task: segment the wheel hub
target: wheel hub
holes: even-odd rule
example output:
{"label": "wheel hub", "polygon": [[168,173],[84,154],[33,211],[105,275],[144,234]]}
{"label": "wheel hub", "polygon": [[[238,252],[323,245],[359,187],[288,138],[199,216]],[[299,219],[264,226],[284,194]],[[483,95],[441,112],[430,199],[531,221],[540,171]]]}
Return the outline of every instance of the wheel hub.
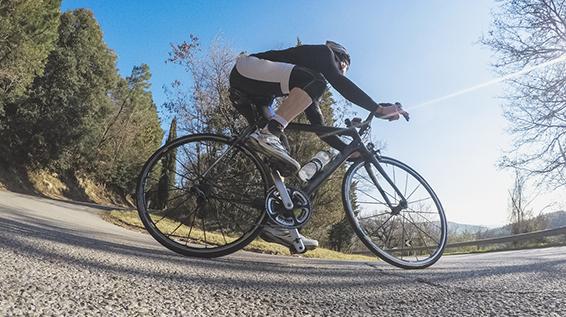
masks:
{"label": "wheel hub", "polygon": [[208,196],[211,192],[212,189],[210,185],[204,184],[198,184],[189,188],[189,192],[196,196],[196,201],[198,214],[202,217],[206,216],[207,210],[208,212]]}
{"label": "wheel hub", "polygon": [[407,201],[403,199],[403,200],[400,201],[398,205],[392,208],[391,213],[393,215],[399,215],[401,211],[407,208],[408,208],[408,206]]}

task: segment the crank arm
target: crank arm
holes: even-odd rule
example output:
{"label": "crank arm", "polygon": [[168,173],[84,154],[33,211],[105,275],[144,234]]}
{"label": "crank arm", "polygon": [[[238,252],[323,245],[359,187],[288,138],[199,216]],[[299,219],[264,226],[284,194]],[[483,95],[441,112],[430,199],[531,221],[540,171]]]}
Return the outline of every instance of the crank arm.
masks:
{"label": "crank arm", "polygon": [[286,210],[293,210],[294,205],[279,172],[280,171],[274,170],[272,170],[272,175],[274,182],[276,188],[280,195],[282,201]]}
{"label": "crank arm", "polygon": [[305,247],[303,242],[299,235],[299,233],[297,229],[289,229],[289,232],[291,236],[293,239],[293,246],[297,252],[298,253],[304,253],[305,251]]}

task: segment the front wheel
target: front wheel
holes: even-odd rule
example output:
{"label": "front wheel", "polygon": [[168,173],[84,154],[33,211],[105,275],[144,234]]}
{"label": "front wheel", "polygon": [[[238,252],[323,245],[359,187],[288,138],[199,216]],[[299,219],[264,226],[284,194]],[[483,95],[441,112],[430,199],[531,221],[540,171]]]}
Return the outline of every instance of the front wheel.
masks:
{"label": "front wheel", "polygon": [[[388,263],[404,269],[416,269],[425,268],[435,263],[441,257],[447,241],[447,224],[443,208],[437,196],[425,180],[416,172],[404,163],[388,157],[378,157],[379,166],[370,161],[360,161],[355,163],[348,169],[343,182],[343,204],[351,224],[362,243],[375,254]],[[400,197],[394,187],[403,195],[405,201]],[[387,175],[391,183],[384,176]]]}

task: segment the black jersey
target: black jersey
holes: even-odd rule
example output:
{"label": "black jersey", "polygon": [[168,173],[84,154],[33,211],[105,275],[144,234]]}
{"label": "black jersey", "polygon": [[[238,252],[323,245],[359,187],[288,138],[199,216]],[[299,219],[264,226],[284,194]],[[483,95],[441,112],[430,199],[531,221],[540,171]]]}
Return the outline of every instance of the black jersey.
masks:
{"label": "black jersey", "polygon": [[378,106],[370,97],[355,84],[345,76],[340,71],[335,60],[333,52],[325,45],[303,45],[283,50],[272,50],[260,53],[252,54],[250,56],[277,62],[282,62],[302,66],[322,74],[329,83],[344,97],[351,102],[370,111],[374,111]]}

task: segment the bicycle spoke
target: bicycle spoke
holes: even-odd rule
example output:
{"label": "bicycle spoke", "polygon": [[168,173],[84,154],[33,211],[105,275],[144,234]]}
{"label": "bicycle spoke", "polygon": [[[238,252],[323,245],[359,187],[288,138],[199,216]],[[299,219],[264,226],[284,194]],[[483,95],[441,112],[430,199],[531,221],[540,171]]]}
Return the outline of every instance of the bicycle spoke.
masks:
{"label": "bicycle spoke", "polygon": [[[405,248],[406,244],[405,239],[405,229],[404,225],[405,221],[404,217],[402,217],[402,224],[401,222],[402,230],[402,237],[400,242],[401,244],[400,248],[402,249]],[[401,259],[403,259],[403,254],[401,250]],[[412,247],[412,243],[411,245],[411,249],[412,248],[414,252],[414,249]]]}
{"label": "bicycle spoke", "polygon": [[413,210],[410,208],[409,208],[405,210],[402,210],[402,212],[412,213],[419,214],[432,214],[437,215],[439,214],[435,212],[419,211]]}
{"label": "bicycle spoke", "polygon": [[204,240],[205,248],[207,248],[206,244],[207,244],[206,234],[205,219],[204,217],[200,218],[202,219],[203,230]]}
{"label": "bicycle spoke", "polygon": [[[171,184],[167,184],[168,188],[173,190],[177,190],[181,191],[185,189],[183,188],[182,188],[170,185]],[[147,181],[150,180],[154,181],[154,184],[159,184],[159,179],[148,178],[146,179],[146,183],[147,185]],[[145,191],[147,193],[151,192],[155,192],[159,190],[160,189],[155,189],[151,190]]]}
{"label": "bicycle spoke", "polygon": [[[393,186],[396,186],[396,176],[394,167],[392,164],[391,168],[392,166],[393,182]],[[396,191],[394,191],[395,196],[394,198],[396,202],[397,199],[397,195]]]}
{"label": "bicycle spoke", "polygon": [[[408,216],[408,217],[412,219],[410,220],[407,219],[415,228],[427,236],[438,245],[439,243],[436,239],[431,236],[414,223],[414,218],[413,220],[409,213]],[[424,240],[421,235],[421,238],[425,244],[426,247],[428,248],[428,246],[426,244],[425,238]],[[404,217],[403,214],[402,216]]]}
{"label": "bicycle spoke", "polygon": [[428,198],[419,199],[414,201],[406,202],[409,204],[415,203],[428,200],[433,198],[431,197],[426,197]]}
{"label": "bicycle spoke", "polygon": [[409,200],[410,198],[416,191],[421,185],[421,183],[419,183],[417,187],[404,199]]}
{"label": "bicycle spoke", "polygon": [[[427,244],[425,238],[424,240],[422,236],[419,232],[419,235],[424,244],[426,249],[424,250],[430,250]],[[413,223],[412,222],[413,226],[414,226],[432,239],[432,241],[435,241],[434,238],[430,237],[427,233],[423,231]],[[419,257],[417,255],[417,251],[413,249],[416,260],[419,261]],[[409,218],[414,221],[410,214],[409,213]],[[438,245],[438,242],[435,244]],[[430,255],[430,252],[429,253]]]}
{"label": "bicycle spoke", "polygon": [[[196,174],[190,170],[192,169],[190,169],[183,164],[176,156],[175,158],[176,162],[178,162],[180,164],[184,171],[188,171],[186,172],[191,173]],[[200,175],[195,175],[197,179],[200,178]],[[190,180],[193,181],[195,180]]]}
{"label": "bicycle spoke", "polygon": [[387,214],[390,214],[390,212],[385,212],[375,215],[359,218],[357,219],[359,220],[363,220],[376,217]]}
{"label": "bicycle spoke", "polygon": [[389,221],[393,216],[394,215],[390,215],[389,218],[376,229],[372,231],[372,234],[377,233],[378,233],[378,230],[383,227],[383,226],[389,222]]}
{"label": "bicycle spoke", "polygon": [[[395,195],[394,196],[389,193],[389,192],[382,188],[383,192],[388,196],[394,199],[395,203],[397,200],[397,195],[395,191],[394,190]],[[371,182],[367,179],[365,177],[361,176],[363,179],[369,182],[377,188],[378,187],[377,180],[377,178],[374,183],[373,181]],[[368,168],[371,169],[371,166]],[[373,170],[372,171],[373,173]],[[371,175],[370,176],[371,178]]]}
{"label": "bicycle spoke", "polygon": [[207,175],[210,170],[214,167],[233,149],[234,149],[234,145],[231,145],[228,150],[227,150],[222,154],[221,154],[219,158],[217,158],[211,166],[203,173],[203,177]]}
{"label": "bicycle spoke", "polygon": [[[197,178],[201,178],[201,176],[198,172],[200,164],[199,163],[195,164],[192,159],[191,155],[188,154],[186,149],[185,146],[183,146],[181,147],[186,156],[189,161],[190,165],[197,168],[197,171],[193,173],[195,173],[197,177]],[[197,155],[197,160],[199,160],[199,158]]]}
{"label": "bicycle spoke", "polygon": [[188,245],[188,241],[190,241],[190,237],[192,230],[194,226],[194,223],[196,219],[196,215],[198,210],[198,208],[194,211],[193,218],[191,224],[191,228],[190,226],[189,232],[187,236],[187,240],[185,245]]}
{"label": "bicycle spoke", "polygon": [[[411,210],[410,214],[411,213],[413,213],[419,216],[425,220],[429,223],[436,227],[440,230],[441,230],[441,227],[437,225],[429,219],[421,215],[421,213],[425,213],[423,212],[418,212]],[[404,212],[406,212],[405,210]]]}
{"label": "bicycle spoke", "polygon": [[223,224],[221,222],[219,218],[218,211],[218,209],[216,209],[216,217],[217,221],[220,226],[220,228],[225,244],[228,244],[228,242],[227,242],[223,228]]}
{"label": "bicycle spoke", "polygon": [[382,202],[378,199],[369,194],[364,191],[360,189],[357,189],[361,192],[370,198],[371,198],[384,205],[389,206],[386,203]]}
{"label": "bicycle spoke", "polygon": [[381,205],[388,206],[387,204],[380,202],[369,202],[363,201],[359,201],[356,203],[363,204],[376,204]]}
{"label": "bicycle spoke", "polygon": [[403,195],[406,196],[408,184],[408,178],[409,174],[407,173],[405,173],[406,177],[405,178],[405,186],[404,190]]}
{"label": "bicycle spoke", "polygon": [[390,226],[389,232],[386,243],[386,247],[389,247],[390,249],[391,235],[391,234],[393,230],[393,226],[394,222],[391,222],[389,228]]}
{"label": "bicycle spoke", "polygon": [[175,232],[183,225],[182,221],[170,234],[167,234],[167,236],[172,236],[174,232]]}

